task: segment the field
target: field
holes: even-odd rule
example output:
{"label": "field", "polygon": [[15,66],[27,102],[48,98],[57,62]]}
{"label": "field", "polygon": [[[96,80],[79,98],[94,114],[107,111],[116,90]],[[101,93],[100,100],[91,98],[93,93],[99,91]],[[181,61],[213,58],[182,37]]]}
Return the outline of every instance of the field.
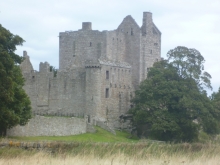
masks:
{"label": "field", "polygon": [[122,132],[117,132],[116,136],[109,133],[97,127],[98,131],[94,134],[87,134],[65,137],[41,137],[23,138],[19,137],[13,138],[1,139],[1,142],[17,141],[18,142],[22,141],[29,142],[38,141],[51,144],[60,144],[58,145],[51,145],[47,148],[41,148],[35,149],[31,148],[25,149],[13,146],[9,147],[0,147],[0,165],[36,165],[67,165],[71,164],[88,165],[136,165],[176,165],[180,164],[195,165],[220,165],[220,143],[218,139],[214,141],[208,141],[201,143],[182,143],[176,144],[159,142],[147,140],[143,140],[139,141],[135,139],[128,139],[129,134]]}

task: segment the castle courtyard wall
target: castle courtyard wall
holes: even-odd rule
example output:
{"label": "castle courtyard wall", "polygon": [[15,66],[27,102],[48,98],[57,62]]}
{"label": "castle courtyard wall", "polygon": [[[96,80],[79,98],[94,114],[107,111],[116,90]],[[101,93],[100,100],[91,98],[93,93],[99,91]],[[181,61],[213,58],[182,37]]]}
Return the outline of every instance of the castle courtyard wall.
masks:
{"label": "castle courtyard wall", "polygon": [[84,118],[79,118],[73,117],[69,118],[65,117],[50,117],[38,116],[38,115],[33,118],[24,126],[17,126],[7,130],[7,136],[62,136],[75,135],[85,133],[87,128],[86,123]]}

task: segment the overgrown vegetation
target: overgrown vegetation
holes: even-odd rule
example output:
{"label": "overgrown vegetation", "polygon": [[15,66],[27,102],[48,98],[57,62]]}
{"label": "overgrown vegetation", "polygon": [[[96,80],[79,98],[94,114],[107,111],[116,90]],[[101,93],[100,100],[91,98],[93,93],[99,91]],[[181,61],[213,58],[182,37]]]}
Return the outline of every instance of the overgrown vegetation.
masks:
{"label": "overgrown vegetation", "polygon": [[57,77],[58,68],[57,70],[54,66],[50,66],[50,72],[53,72],[53,77]]}
{"label": "overgrown vegetation", "polygon": [[[59,164],[72,164],[73,161],[76,164],[132,164],[142,165],[145,164],[167,164],[171,165],[182,164],[191,164],[195,165],[206,164],[218,164],[220,160],[219,154],[220,150],[220,138],[218,137],[212,138],[202,131],[199,137],[202,143],[169,143],[146,140],[148,139],[143,140],[127,139],[130,135],[129,133],[117,131],[116,136],[96,126],[97,132],[92,134],[89,133],[80,135],[65,137],[21,137],[5,139],[7,138],[0,139],[0,142],[5,143],[13,140],[15,145],[9,145],[12,147],[0,147],[0,165],[3,164],[52,164],[54,165]],[[22,141],[23,142],[34,142],[39,141],[48,143],[48,147],[40,148],[31,148],[25,149],[19,148],[17,144]]]}
{"label": "overgrown vegetation", "polygon": [[72,164],[73,161],[76,164],[165,164],[173,165],[180,164],[192,164],[196,165],[203,164],[218,164],[220,160],[219,154],[220,150],[220,146],[219,142],[195,143],[181,143],[177,144],[173,143],[159,143],[148,141],[133,143],[102,143],[86,142],[72,143],[72,145],[65,145],[65,143],[61,143],[58,148],[46,148],[39,150],[34,149],[28,150],[12,147],[0,148],[0,164],[60,164]]}

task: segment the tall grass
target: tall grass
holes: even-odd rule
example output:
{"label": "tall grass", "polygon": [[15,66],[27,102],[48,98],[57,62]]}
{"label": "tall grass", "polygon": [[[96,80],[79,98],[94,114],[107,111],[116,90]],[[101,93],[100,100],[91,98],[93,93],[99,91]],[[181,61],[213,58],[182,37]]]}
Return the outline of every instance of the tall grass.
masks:
{"label": "tall grass", "polygon": [[[203,143],[180,143],[176,144],[172,143],[166,143],[146,140],[140,141],[133,139],[128,139],[129,134],[122,132],[117,132],[116,136],[109,133],[97,127],[97,133],[93,134],[86,134],[74,136],[64,137],[19,137],[11,139],[0,139],[0,142],[5,143],[9,142],[11,140],[18,141],[10,144],[16,144],[10,147],[2,146],[0,149],[0,165],[30,165],[28,164],[35,165],[66,165],[70,164],[89,165],[115,165],[119,164],[134,165],[156,164],[161,165],[176,165],[180,164],[195,165],[220,165],[220,141],[219,137],[214,140],[203,135]],[[42,141],[48,143],[47,147],[35,149],[31,148],[26,149],[18,148],[20,141],[30,142],[37,141]]]}
{"label": "tall grass", "polygon": [[154,143],[150,142],[132,143],[102,143],[83,142],[79,143],[72,143],[72,145],[64,143],[58,147],[40,150],[26,150],[18,148],[14,148],[6,147],[0,149],[0,165],[7,164],[23,164],[21,165],[30,164],[52,164],[56,165],[65,164],[65,165],[70,164],[103,164],[136,164],[134,165],[143,164],[158,164],[162,165],[191,164],[195,165],[204,164],[209,164],[216,165],[220,164],[220,159],[219,155],[220,151],[220,145],[215,143],[208,143],[204,144],[200,143],[195,143],[191,144],[187,143],[176,144],[168,143]]}

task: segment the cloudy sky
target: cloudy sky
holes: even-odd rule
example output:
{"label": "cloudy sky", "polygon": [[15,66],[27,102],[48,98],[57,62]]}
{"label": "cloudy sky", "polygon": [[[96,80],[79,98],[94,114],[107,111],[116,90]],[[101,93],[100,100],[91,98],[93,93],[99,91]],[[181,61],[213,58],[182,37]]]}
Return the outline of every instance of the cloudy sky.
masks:
{"label": "cloudy sky", "polygon": [[162,33],[162,57],[166,57],[166,53],[177,46],[185,46],[189,48],[194,48],[200,51],[206,60],[205,66],[205,70],[209,72],[212,76],[212,82],[213,90],[217,91],[220,85],[220,0],[134,0],[51,0],[0,0],[0,24],[14,34],[18,34],[26,41],[22,47],[18,47],[17,52],[21,56],[24,49],[27,51],[35,70],[39,70],[39,63],[46,61],[58,69],[59,51],[59,42],[58,38],[59,32],[69,31],[70,30],[74,31],[80,29],[82,22],[92,22],[92,26],[93,30],[112,30],[117,28],[125,16],[131,15],[141,27],[142,22],[142,16],[144,11],[148,11],[153,13],[153,20]]}

